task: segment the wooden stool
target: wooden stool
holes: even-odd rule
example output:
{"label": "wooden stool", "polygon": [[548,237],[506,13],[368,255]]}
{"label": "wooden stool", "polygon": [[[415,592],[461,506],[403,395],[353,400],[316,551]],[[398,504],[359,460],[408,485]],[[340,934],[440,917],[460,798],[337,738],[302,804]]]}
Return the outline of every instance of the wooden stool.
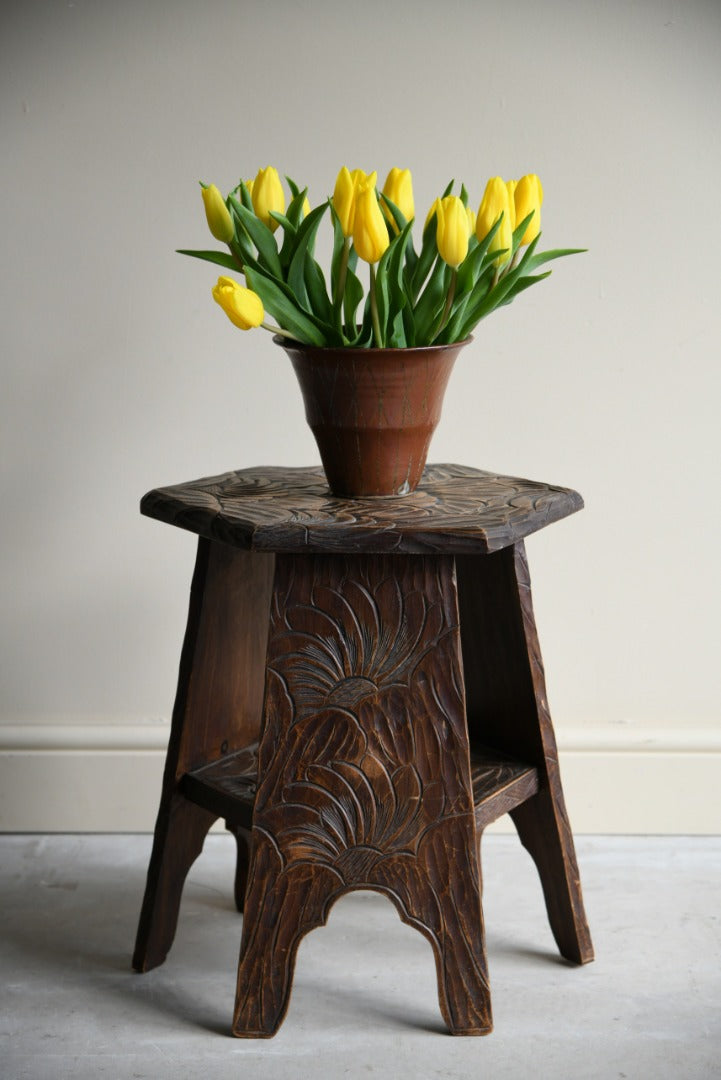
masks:
{"label": "wooden stool", "polygon": [[266,1038],[276,1032],[287,1009],[297,948],[304,933],[326,922],[332,903],[351,889],[375,889],[391,899],[403,920],[427,936],[435,954],[441,1012],[453,1034],[485,1034],[492,1028],[480,893],[479,840],[484,826],[508,811],[538,867],[553,935],[563,956],[579,964],[593,959],[570,826],[566,814],[532,605],[523,537],[581,508],[583,500],[573,491],[456,466],[429,466],[419,490],[404,498],[347,500],[330,496],[321,469],[255,468],[152,491],[142,500],[142,513],[197,533],[200,538],[160,807],[133,963],[139,972],[163,963],[174,938],[183,883],[213,821],[222,817],[237,839],[236,904],[244,913],[233,1034]]}

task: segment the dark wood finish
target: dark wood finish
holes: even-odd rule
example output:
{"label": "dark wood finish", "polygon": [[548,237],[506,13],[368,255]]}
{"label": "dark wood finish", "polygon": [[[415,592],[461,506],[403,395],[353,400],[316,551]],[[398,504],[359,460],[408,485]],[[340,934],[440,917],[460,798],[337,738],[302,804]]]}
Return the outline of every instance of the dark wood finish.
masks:
{"label": "dark wood finish", "polygon": [[476,747],[471,752],[471,769],[476,827],[481,830],[538,792],[539,782],[537,769],[522,762],[501,756],[496,752]]}
{"label": "dark wood finish", "polygon": [[[182,780],[183,793],[196,804],[227,820],[228,828],[235,833],[236,828],[250,828],[257,789],[258,765],[258,744],[254,743],[244,750],[188,774]],[[483,828],[533,795],[538,791],[538,773],[534,767],[501,755],[497,752],[483,750],[474,752],[470,759],[475,821],[478,828]]]}
{"label": "dark wood finish", "polygon": [[304,933],[325,923],[332,904],[349,889],[370,888],[388,895],[404,921],[426,935],[435,953],[441,1011],[452,1033],[483,1034],[491,1029],[490,999],[483,942],[479,871],[465,712],[453,560],[448,557],[351,556],[334,558],[278,556],[271,619],[264,728],[259,749],[258,785],[253,816],[253,840],[233,1031],[237,1036],[271,1036],[286,1012],[297,948]]}
{"label": "dark wood finish", "polygon": [[226,827],[234,836],[236,840],[236,870],[234,884],[234,898],[237,910],[243,913],[250,861],[251,843],[251,830],[233,821],[226,821]]}
{"label": "dark wood finish", "polygon": [[191,592],[189,616],[181,658],[180,671],[158,817],[132,967],[144,972],[163,962],[174,938],[182,889],[188,870],[201,850],[205,836],[216,817],[187,801],[179,788],[184,774],[245,746],[258,738],[262,711],[265,651],[274,557],[242,551],[200,539]]}
{"label": "dark wood finish", "polygon": [[141,513],[240,548],[273,552],[324,553],[339,552],[483,554],[509,546],[533,532],[582,508],[582,497],[572,490],[455,465],[427,465],[419,488],[408,496],[376,499],[343,499],[332,496],[321,468],[251,468],[149,492],[141,501]]}
{"label": "dark wood finish", "polygon": [[548,707],[543,666],[531,601],[530,580],[523,543],[483,559],[457,558],[457,568],[470,746],[478,744],[512,755],[536,766],[540,786],[533,798],[510,810],[523,844],[529,850],[538,868],[553,934],[563,956],[579,964],[593,960],[593,949],[585,916],[572,834],[564,803],[555,738]]}
{"label": "dark wood finish", "polygon": [[428,937],[435,957],[441,1010],[451,1032],[477,1034],[491,1031],[491,1014],[480,898],[479,837],[488,822],[509,811],[539,871],[552,929],[562,955],[582,964],[592,958],[570,826],[565,809],[522,537],[580,508],[581,497],[569,490],[455,466],[430,466],[418,491],[404,498],[343,500],[330,496],[320,469],[251,469],[148,493],[142,512],[201,534],[161,800],[133,964],[142,972],[162,962],[174,938],[183,883],[213,821],[222,817],[237,841],[235,900],[244,917],[233,1030],[236,1035],[268,1037],[276,1031],[287,1009],[297,948],[305,932],[326,922],[332,903],[350,889],[372,888],[391,898],[402,919]]}

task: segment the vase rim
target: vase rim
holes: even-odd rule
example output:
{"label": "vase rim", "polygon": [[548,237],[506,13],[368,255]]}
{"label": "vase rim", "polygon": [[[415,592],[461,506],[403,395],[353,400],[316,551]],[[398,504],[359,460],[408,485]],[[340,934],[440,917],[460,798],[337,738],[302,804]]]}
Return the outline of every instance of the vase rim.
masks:
{"label": "vase rim", "polygon": [[297,350],[307,352],[325,353],[329,354],[343,352],[358,356],[370,354],[391,353],[418,353],[431,351],[438,352],[467,345],[473,341],[473,334],[462,340],[448,343],[405,347],[381,347],[325,346],[317,346],[292,340],[280,335],[274,335],[272,341],[287,350]]}

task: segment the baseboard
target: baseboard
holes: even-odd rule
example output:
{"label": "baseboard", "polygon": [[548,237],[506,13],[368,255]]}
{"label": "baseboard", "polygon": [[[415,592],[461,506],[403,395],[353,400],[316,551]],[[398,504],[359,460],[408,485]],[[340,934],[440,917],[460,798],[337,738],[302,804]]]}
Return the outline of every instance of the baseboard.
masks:
{"label": "baseboard", "polygon": [[[152,832],[156,815],[169,728],[162,720],[143,724],[121,721],[89,724],[62,718],[47,722],[0,723],[0,832]],[[721,787],[721,734],[710,728],[651,728],[628,724],[558,729],[561,768],[569,813],[574,832],[594,834],[721,834],[717,795]],[[493,831],[509,831],[511,823],[506,818],[492,826]]]}

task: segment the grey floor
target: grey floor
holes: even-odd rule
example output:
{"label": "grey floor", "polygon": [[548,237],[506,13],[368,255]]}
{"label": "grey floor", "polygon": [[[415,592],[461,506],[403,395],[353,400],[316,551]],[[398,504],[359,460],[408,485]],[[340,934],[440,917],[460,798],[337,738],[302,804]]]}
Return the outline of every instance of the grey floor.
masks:
{"label": "grey floor", "polygon": [[144,976],[130,972],[130,956],[150,848],[150,836],[0,836],[2,907],[0,929],[0,1075],[5,1080],[84,1078],[296,1080],[380,1077],[510,1080],[532,1076],[552,1080],[596,1078],[707,1080],[721,1075],[721,926],[717,915],[721,893],[721,838],[580,838],[577,842],[587,906],[598,957],[596,962],[578,970],[556,957],[533,865],[514,837],[490,836],[484,842],[484,902],[496,1032],[485,1038],[452,1038],[444,1033],[437,1006],[434,967],[430,947],[422,936],[400,922],[389,901],[373,893],[349,894],[334,907],[327,927],[310,934],[300,947],[293,997],[286,1022],[272,1041],[235,1040],[228,1036],[241,923],[232,905],[233,842],[225,835],[212,835],[188,878],[176,942],[164,966]]}

